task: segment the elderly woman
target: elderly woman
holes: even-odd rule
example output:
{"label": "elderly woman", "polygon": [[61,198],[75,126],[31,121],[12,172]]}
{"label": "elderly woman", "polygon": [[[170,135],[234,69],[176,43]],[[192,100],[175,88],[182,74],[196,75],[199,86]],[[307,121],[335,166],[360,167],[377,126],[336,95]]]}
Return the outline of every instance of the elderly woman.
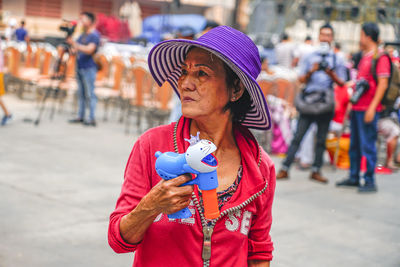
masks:
{"label": "elderly woman", "polygon": [[[269,234],[272,221],[271,212],[275,186],[275,170],[272,162],[247,128],[266,129],[270,128],[270,117],[264,96],[256,81],[261,68],[260,59],[257,48],[247,36],[236,30],[226,26],[220,26],[205,34],[196,41],[186,40],[169,40],[156,45],[149,54],[149,67],[154,78],[160,86],[166,81],[170,83],[180,97],[182,104],[182,116],[179,122],[149,130],[136,141],[126,166],[124,183],[115,210],[110,217],[108,238],[110,246],[118,253],[135,252],[134,266],[268,266],[272,256],[273,245]],[[218,147],[214,154],[220,163],[217,172],[219,184],[217,190],[220,217],[208,221],[204,215],[202,192],[195,186],[188,185],[180,186],[192,179],[186,174],[170,180],[162,180],[155,170],[155,151],[184,153],[190,144],[184,141],[200,132],[200,138],[212,141]],[[169,219],[167,215],[176,212],[186,207],[190,209],[191,217],[184,219]]]}

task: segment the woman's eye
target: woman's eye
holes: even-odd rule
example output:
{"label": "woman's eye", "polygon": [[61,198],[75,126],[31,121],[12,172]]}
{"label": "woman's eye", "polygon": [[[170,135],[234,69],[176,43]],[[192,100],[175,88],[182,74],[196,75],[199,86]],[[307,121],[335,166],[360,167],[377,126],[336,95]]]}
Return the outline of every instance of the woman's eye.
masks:
{"label": "woman's eye", "polygon": [[209,75],[205,72],[201,70],[199,72],[199,76],[207,76]]}
{"label": "woman's eye", "polygon": [[187,70],[183,69],[182,70],[182,75],[187,75]]}

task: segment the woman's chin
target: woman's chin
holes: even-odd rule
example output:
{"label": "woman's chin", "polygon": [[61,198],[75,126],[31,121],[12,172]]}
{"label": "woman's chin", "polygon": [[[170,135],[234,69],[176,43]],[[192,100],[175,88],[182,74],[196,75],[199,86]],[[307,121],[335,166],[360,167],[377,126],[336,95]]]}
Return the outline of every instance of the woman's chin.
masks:
{"label": "woman's chin", "polygon": [[182,112],[182,116],[186,117],[184,118],[195,119],[197,117],[195,113],[191,112]]}
{"label": "woman's chin", "polygon": [[187,118],[194,119],[201,115],[197,109],[193,108],[188,108],[182,107],[182,115]]}

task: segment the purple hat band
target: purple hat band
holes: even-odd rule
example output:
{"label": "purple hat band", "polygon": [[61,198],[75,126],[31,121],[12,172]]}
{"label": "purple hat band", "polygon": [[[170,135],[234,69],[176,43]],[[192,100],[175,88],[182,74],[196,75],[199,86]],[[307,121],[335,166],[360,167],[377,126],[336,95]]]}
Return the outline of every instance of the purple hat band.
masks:
{"label": "purple hat band", "polygon": [[247,114],[241,125],[256,129],[265,130],[270,129],[271,125],[270,115],[264,94],[256,81],[261,69],[261,64],[258,49],[249,37],[241,32],[227,26],[218,26],[202,36],[197,40],[190,40],[180,39],[164,41],[156,45],[150,52],[148,58],[149,69],[153,77],[160,87],[167,80],[178,95],[177,82],[181,74],[181,66],[188,51],[191,46],[195,46],[209,51],[221,58],[238,76],[249,93],[252,101],[252,105],[251,109]]}

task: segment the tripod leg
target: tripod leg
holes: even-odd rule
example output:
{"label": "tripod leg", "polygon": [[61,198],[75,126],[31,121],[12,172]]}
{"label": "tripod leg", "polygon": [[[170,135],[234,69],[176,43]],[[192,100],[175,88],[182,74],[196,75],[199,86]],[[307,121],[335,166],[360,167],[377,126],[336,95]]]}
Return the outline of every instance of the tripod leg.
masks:
{"label": "tripod leg", "polygon": [[38,116],[34,123],[37,127],[39,125],[41,117],[45,108],[45,104],[47,99],[50,95],[51,91],[51,89],[52,88],[48,87],[46,89],[45,87],[45,92],[43,97],[39,111]]}
{"label": "tripod leg", "polygon": [[123,123],[125,110],[127,109],[127,105],[125,100],[121,98],[120,100],[119,98],[120,106],[119,104],[120,108],[120,113],[119,122],[122,123]]}
{"label": "tripod leg", "polygon": [[52,108],[50,114],[50,120],[53,120],[55,111],[56,109],[57,102],[60,92],[60,91],[59,87],[55,87],[57,88],[52,88],[52,89],[54,92],[53,99],[53,103]]}

